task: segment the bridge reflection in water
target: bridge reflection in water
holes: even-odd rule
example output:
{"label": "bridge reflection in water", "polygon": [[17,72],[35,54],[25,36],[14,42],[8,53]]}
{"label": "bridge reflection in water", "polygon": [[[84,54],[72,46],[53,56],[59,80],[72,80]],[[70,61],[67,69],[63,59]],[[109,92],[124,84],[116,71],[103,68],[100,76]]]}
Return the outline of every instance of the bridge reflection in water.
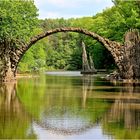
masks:
{"label": "bridge reflection in water", "polygon": [[21,139],[25,138],[28,139],[32,138],[37,139],[41,138],[41,134],[43,138],[50,138],[54,137],[61,138],[77,139],[82,137],[85,138],[100,138],[105,139],[109,138],[116,139],[121,138],[123,139],[140,138],[140,90],[139,85],[135,85],[131,83],[127,84],[119,83],[116,85],[91,76],[68,76],[48,76],[41,78],[21,79],[16,83],[1,85],[0,90],[0,138],[6,138]]}

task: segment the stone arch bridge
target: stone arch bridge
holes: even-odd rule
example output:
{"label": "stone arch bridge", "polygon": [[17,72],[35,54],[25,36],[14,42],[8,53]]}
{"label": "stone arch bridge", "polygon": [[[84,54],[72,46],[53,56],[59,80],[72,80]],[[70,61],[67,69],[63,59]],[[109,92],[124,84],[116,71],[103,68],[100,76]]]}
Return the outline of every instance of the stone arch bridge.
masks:
{"label": "stone arch bridge", "polygon": [[17,47],[2,47],[4,48],[0,53],[0,63],[1,61],[0,68],[0,80],[3,81],[9,81],[15,79],[16,75],[16,71],[18,64],[23,56],[30,47],[38,41],[50,35],[60,32],[75,32],[79,33],[84,34],[91,37],[99,42],[105,47],[108,49],[108,50],[112,55],[118,68],[119,74],[122,79],[139,79],[140,77],[140,56],[139,58],[140,50],[140,38],[139,34],[137,30],[132,30],[128,31],[125,35],[125,43],[123,44],[120,43],[115,41],[112,41],[97,34],[93,32],[88,31],[80,28],[66,27],[61,27],[63,28],[58,28],[50,30],[36,36],[32,37],[28,43],[20,43],[20,47],[16,48]]}

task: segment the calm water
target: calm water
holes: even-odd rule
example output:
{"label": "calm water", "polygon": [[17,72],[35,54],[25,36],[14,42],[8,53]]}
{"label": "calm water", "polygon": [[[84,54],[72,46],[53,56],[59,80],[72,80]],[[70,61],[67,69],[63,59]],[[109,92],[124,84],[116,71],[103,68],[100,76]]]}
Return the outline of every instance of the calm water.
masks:
{"label": "calm water", "polygon": [[19,139],[42,139],[55,140],[60,139],[64,140],[93,139],[110,139],[140,139],[140,88],[139,84],[115,83],[111,83],[103,80],[98,76],[83,76],[78,73],[80,72],[52,72],[40,77],[32,78],[24,78],[18,79],[17,83],[12,83],[5,85],[1,85],[0,90],[0,138]]}

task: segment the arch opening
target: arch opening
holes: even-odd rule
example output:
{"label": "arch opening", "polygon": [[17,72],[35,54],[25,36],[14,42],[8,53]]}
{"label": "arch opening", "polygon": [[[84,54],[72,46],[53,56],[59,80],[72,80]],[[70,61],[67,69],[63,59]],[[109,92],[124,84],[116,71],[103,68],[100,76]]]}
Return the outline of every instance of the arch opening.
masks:
{"label": "arch opening", "polygon": [[48,31],[45,32],[45,33],[38,35],[32,38],[29,43],[26,44],[22,50],[22,53],[19,60],[20,63],[20,61],[23,56],[28,50],[30,48],[36,43],[40,40],[51,35],[61,32],[74,32],[86,35],[87,36],[92,37],[93,39],[98,41],[99,42],[110,52],[114,59],[115,60],[117,56],[116,55],[114,49],[116,47],[112,47],[115,46],[120,45],[120,44],[114,41],[111,41],[105,38],[100,36],[97,34],[93,32],[88,31],[80,28],[58,28]]}

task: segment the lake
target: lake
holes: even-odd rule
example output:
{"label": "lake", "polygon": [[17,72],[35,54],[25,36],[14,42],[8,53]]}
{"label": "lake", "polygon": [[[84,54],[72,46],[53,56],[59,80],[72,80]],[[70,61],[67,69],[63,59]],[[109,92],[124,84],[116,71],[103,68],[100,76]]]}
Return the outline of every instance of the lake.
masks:
{"label": "lake", "polygon": [[67,140],[73,140],[100,139],[104,140],[127,139],[140,139],[140,83],[134,83],[110,82],[100,78],[104,75],[87,75],[83,76],[78,72],[48,72],[45,74],[37,77],[27,78],[21,78],[16,81],[18,82],[9,83],[0,86],[0,139],[43,139],[54,140],[58,139]]}

